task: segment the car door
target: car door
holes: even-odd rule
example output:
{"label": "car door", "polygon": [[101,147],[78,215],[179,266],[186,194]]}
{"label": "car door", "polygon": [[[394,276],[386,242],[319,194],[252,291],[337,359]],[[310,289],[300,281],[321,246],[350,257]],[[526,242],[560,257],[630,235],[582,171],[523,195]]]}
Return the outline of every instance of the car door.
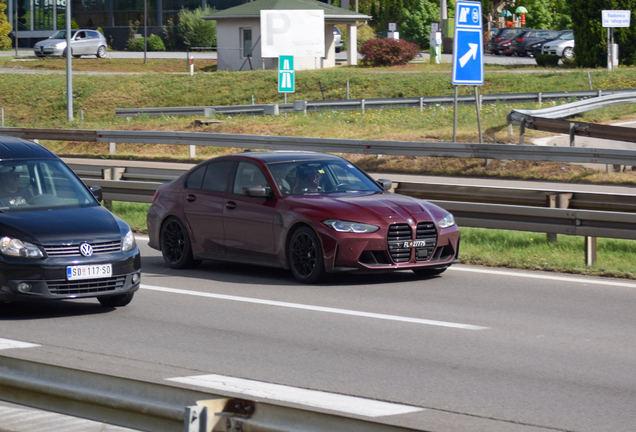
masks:
{"label": "car door", "polygon": [[99,33],[96,31],[86,31],[87,37],[86,39],[85,54],[92,55],[96,55],[101,41],[99,37]]}
{"label": "car door", "polygon": [[78,31],[75,35],[71,42],[72,51],[72,55],[82,55],[87,54],[87,36],[85,31]]}
{"label": "car door", "polygon": [[281,218],[276,213],[276,200],[263,197],[251,197],[243,194],[243,187],[252,186],[258,186],[271,187],[260,167],[254,163],[242,161],[238,163],[233,182],[232,193],[225,202],[223,222],[226,252],[233,255],[239,255],[243,258],[269,260],[274,259],[275,248],[273,223]]}
{"label": "car door", "polygon": [[225,203],[229,197],[228,188],[235,161],[220,161],[203,165],[189,175],[185,182],[183,208],[186,221],[192,233],[191,239],[193,252],[204,257],[212,258],[216,255],[223,254],[225,250],[223,243],[224,239],[223,224],[223,212]]}

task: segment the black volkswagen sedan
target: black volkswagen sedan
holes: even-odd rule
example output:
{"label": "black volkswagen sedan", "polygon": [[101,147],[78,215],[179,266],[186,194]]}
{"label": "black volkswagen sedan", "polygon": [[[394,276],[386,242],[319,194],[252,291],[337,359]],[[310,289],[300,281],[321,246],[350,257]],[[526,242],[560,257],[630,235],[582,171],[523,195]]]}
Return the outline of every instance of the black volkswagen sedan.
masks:
{"label": "black volkswagen sedan", "polygon": [[100,205],[101,189],[96,187],[89,190],[60,158],[41,145],[22,139],[0,136],[0,307],[10,302],[64,299],[96,298],[105,307],[127,306],[140,286],[140,254],[130,227],[122,220]]}

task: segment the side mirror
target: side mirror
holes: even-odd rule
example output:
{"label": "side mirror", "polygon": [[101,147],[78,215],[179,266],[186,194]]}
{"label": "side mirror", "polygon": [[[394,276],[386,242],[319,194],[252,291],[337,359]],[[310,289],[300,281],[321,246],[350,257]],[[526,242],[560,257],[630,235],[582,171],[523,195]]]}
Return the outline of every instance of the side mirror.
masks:
{"label": "side mirror", "polygon": [[378,179],[377,182],[384,190],[388,191],[393,187],[392,180],[384,179]]}
{"label": "side mirror", "polygon": [[270,187],[256,186],[249,187],[243,187],[243,195],[253,197],[262,197],[267,198],[271,196],[272,192]]}
{"label": "side mirror", "polygon": [[93,195],[97,200],[97,201],[101,203],[103,200],[103,192],[101,187],[99,186],[89,186],[89,189]]}

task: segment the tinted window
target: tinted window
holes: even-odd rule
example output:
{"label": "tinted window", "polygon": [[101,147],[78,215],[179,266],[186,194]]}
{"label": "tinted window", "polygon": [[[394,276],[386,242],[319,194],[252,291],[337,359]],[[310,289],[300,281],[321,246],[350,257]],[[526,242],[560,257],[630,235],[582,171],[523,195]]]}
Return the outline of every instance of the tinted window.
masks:
{"label": "tinted window", "polygon": [[240,162],[237,169],[234,182],[233,193],[242,195],[244,187],[260,186],[265,187],[269,186],[264,174],[258,166],[252,163]]}
{"label": "tinted window", "polygon": [[207,166],[202,166],[191,173],[188,177],[186,181],[185,187],[189,189],[201,189],[201,186],[206,167]]}
{"label": "tinted window", "polygon": [[232,168],[234,162],[230,161],[223,161],[221,162],[215,162],[208,164],[203,180],[202,189],[211,191],[222,192],[226,191]]}

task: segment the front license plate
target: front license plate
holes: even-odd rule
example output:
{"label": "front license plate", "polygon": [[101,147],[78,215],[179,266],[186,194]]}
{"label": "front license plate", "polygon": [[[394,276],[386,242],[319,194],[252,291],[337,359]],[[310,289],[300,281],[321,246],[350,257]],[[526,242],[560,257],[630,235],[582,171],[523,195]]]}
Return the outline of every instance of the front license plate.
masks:
{"label": "front license plate", "polygon": [[95,279],[100,278],[106,278],[112,276],[112,264],[101,264],[97,265],[90,265],[68,266],[67,269],[67,280]]}

